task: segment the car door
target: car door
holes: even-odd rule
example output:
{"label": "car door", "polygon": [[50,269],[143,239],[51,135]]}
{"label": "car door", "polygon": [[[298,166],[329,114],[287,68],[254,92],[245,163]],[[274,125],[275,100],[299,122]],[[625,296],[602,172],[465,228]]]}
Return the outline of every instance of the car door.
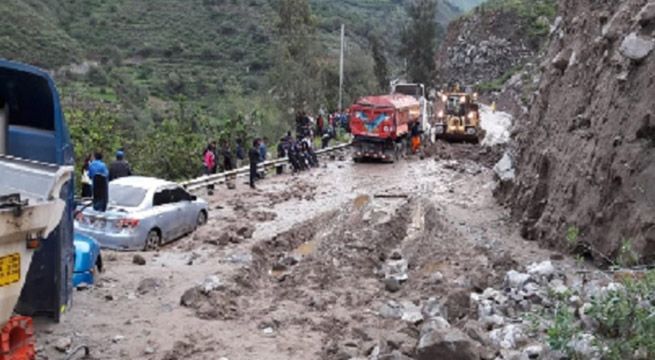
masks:
{"label": "car door", "polygon": [[181,236],[194,230],[196,221],[196,216],[193,204],[191,200],[191,195],[186,192],[183,188],[178,186],[173,189],[173,198],[176,205],[176,210],[178,213],[180,222],[181,222],[178,236]]}
{"label": "car door", "polygon": [[179,221],[177,220],[178,214],[177,208],[173,198],[173,193],[170,187],[158,188],[153,196],[153,205],[155,221],[156,226],[160,228],[162,232],[162,241],[167,242],[176,238],[179,231]]}

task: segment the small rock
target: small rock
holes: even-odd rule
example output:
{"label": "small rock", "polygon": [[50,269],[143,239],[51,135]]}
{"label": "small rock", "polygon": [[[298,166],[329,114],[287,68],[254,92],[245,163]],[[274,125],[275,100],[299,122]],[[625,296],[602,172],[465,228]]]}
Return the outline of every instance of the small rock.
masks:
{"label": "small rock", "polygon": [[530,279],[530,274],[520,273],[514,270],[510,270],[506,275],[505,280],[505,286],[511,288],[517,289],[521,289]]}
{"label": "small rock", "polygon": [[125,336],[121,335],[117,335],[112,338],[112,342],[117,343],[125,339]]}
{"label": "small rock", "polygon": [[204,296],[197,286],[189,289],[185,291],[180,300],[180,304],[185,307],[196,308],[200,305]]}
{"label": "small rock", "polygon": [[144,354],[148,355],[153,354],[155,353],[155,349],[151,347],[146,347],[144,350]]}
{"label": "small rock", "polygon": [[462,332],[455,328],[448,328],[446,329],[432,329],[422,333],[416,351],[417,360],[451,359],[464,360],[479,360],[479,352],[473,341]]}
{"label": "small rock", "polygon": [[434,283],[435,284],[440,284],[442,283],[444,279],[444,275],[440,272],[439,271],[432,273],[430,276],[430,282]]}
{"label": "small rock", "polygon": [[535,275],[544,278],[548,278],[552,277],[555,272],[555,269],[550,260],[539,263],[534,263],[528,266],[527,270],[529,275]]}
{"label": "small rock", "polygon": [[516,349],[524,343],[527,338],[521,326],[516,324],[508,324],[502,328],[493,330],[488,334],[493,344],[500,348],[509,350]]}
{"label": "small rock", "polygon": [[640,61],[647,57],[652,51],[655,46],[654,42],[650,39],[639,36],[637,33],[633,32],[626,36],[620,46],[619,51],[623,56],[635,61]]}
{"label": "small rock", "polygon": [[66,352],[71,348],[72,344],[72,339],[69,337],[64,337],[57,339],[53,345],[55,349],[61,352]]}
{"label": "small rock", "polygon": [[401,305],[394,301],[390,300],[383,304],[380,308],[379,312],[380,316],[387,318],[393,318],[400,319],[403,314],[403,309]]}
{"label": "small rock", "polygon": [[577,358],[586,359],[600,359],[600,351],[596,345],[596,340],[594,336],[590,334],[584,333],[577,336],[567,344],[568,348],[572,349]]}
{"label": "small rock", "polygon": [[399,260],[389,260],[385,265],[384,273],[386,278],[396,278],[400,282],[406,281],[408,278],[408,261],[405,259],[401,259]]}
{"label": "small rock", "polygon": [[393,293],[398,292],[400,289],[400,283],[398,279],[391,277],[393,278],[385,278],[383,282],[385,286],[385,290],[390,292]]}
{"label": "small rock", "polygon": [[424,319],[420,308],[411,302],[407,301],[402,303],[403,308],[402,313],[401,319],[410,323],[415,324],[420,323]]}
{"label": "small rock", "polygon": [[104,297],[105,300],[107,301],[111,301],[115,300],[115,297],[111,294],[106,294]]}
{"label": "small rock", "polygon": [[431,298],[427,300],[423,307],[422,312],[425,318],[429,319],[437,317],[442,317],[442,316],[446,317],[445,311],[442,306],[436,298]]}
{"label": "small rock", "polygon": [[566,70],[569,65],[571,57],[572,57],[572,52],[570,49],[566,49],[559,52],[552,61],[552,66],[561,71],[562,71]]}
{"label": "small rock", "polygon": [[146,265],[146,260],[143,256],[139,254],[136,254],[133,256],[132,263],[137,265],[142,266]]}
{"label": "small rock", "polygon": [[544,353],[544,349],[542,345],[532,345],[523,349],[523,354],[525,359],[526,358],[532,360],[540,359]]}
{"label": "small rock", "polygon": [[220,290],[224,289],[224,285],[220,278],[219,277],[215,275],[211,275],[206,278],[203,282],[200,287],[202,293],[206,295],[210,293],[215,290]]}
{"label": "small rock", "polygon": [[273,328],[271,327],[267,327],[262,330],[262,331],[264,335],[269,336],[269,337],[274,335],[275,332]]}
{"label": "small rock", "polygon": [[146,278],[142,280],[141,280],[138,285],[137,290],[136,290],[138,294],[143,295],[157,290],[162,287],[163,287],[163,283],[162,280],[154,278]]}

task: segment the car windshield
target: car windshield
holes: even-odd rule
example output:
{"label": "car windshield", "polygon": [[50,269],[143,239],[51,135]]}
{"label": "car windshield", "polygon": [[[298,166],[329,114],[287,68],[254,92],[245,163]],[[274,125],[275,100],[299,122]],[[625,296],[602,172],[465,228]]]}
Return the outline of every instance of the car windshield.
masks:
{"label": "car windshield", "polygon": [[142,203],[146,195],[147,190],[142,188],[126,185],[113,184],[109,183],[109,204],[114,206],[127,207],[136,207]]}

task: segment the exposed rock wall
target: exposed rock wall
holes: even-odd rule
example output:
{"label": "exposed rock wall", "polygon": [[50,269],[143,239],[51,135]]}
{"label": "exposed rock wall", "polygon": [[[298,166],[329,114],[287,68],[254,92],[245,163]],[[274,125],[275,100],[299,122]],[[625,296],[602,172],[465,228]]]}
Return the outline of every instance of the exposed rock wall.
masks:
{"label": "exposed rock wall", "polygon": [[655,0],[560,0],[558,23],[541,64],[541,80],[528,114],[521,119],[515,132],[514,160],[518,176],[513,187],[503,197],[512,207],[514,215],[521,220],[524,237],[564,249],[575,245],[566,240],[567,229],[579,229],[578,244],[588,244],[595,259],[616,258],[634,252],[647,261],[655,261],[655,50]]}
{"label": "exposed rock wall", "polygon": [[539,41],[533,41],[526,34],[524,20],[513,11],[497,10],[482,10],[478,8],[470,14],[453,21],[449,26],[443,42],[436,56],[437,66],[437,84],[441,85],[445,84],[456,83],[464,85],[473,85],[477,83],[491,81],[501,77],[513,69],[521,65],[534,56],[539,47]]}

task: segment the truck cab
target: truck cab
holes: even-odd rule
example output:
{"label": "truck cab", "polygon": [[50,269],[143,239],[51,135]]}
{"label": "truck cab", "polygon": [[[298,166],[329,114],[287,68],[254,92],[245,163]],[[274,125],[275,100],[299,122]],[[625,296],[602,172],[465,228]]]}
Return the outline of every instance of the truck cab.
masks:
{"label": "truck cab", "polygon": [[392,82],[391,85],[391,94],[401,94],[414,97],[420,104],[421,116],[420,114],[421,129],[424,134],[429,134],[431,129],[430,120],[432,111],[432,107],[426,95],[425,84],[414,83]]}
{"label": "truck cab", "polygon": [[[46,164],[64,166],[74,166],[73,149],[62,111],[59,96],[53,80],[47,72],[31,66],[0,59],[0,155]],[[65,203],[65,209],[58,225],[41,244],[39,249],[34,252],[29,270],[15,311],[24,315],[45,315],[58,320],[69,304],[72,291],[71,280],[73,269],[73,228],[74,186],[72,178],[64,184],[58,194]]]}

